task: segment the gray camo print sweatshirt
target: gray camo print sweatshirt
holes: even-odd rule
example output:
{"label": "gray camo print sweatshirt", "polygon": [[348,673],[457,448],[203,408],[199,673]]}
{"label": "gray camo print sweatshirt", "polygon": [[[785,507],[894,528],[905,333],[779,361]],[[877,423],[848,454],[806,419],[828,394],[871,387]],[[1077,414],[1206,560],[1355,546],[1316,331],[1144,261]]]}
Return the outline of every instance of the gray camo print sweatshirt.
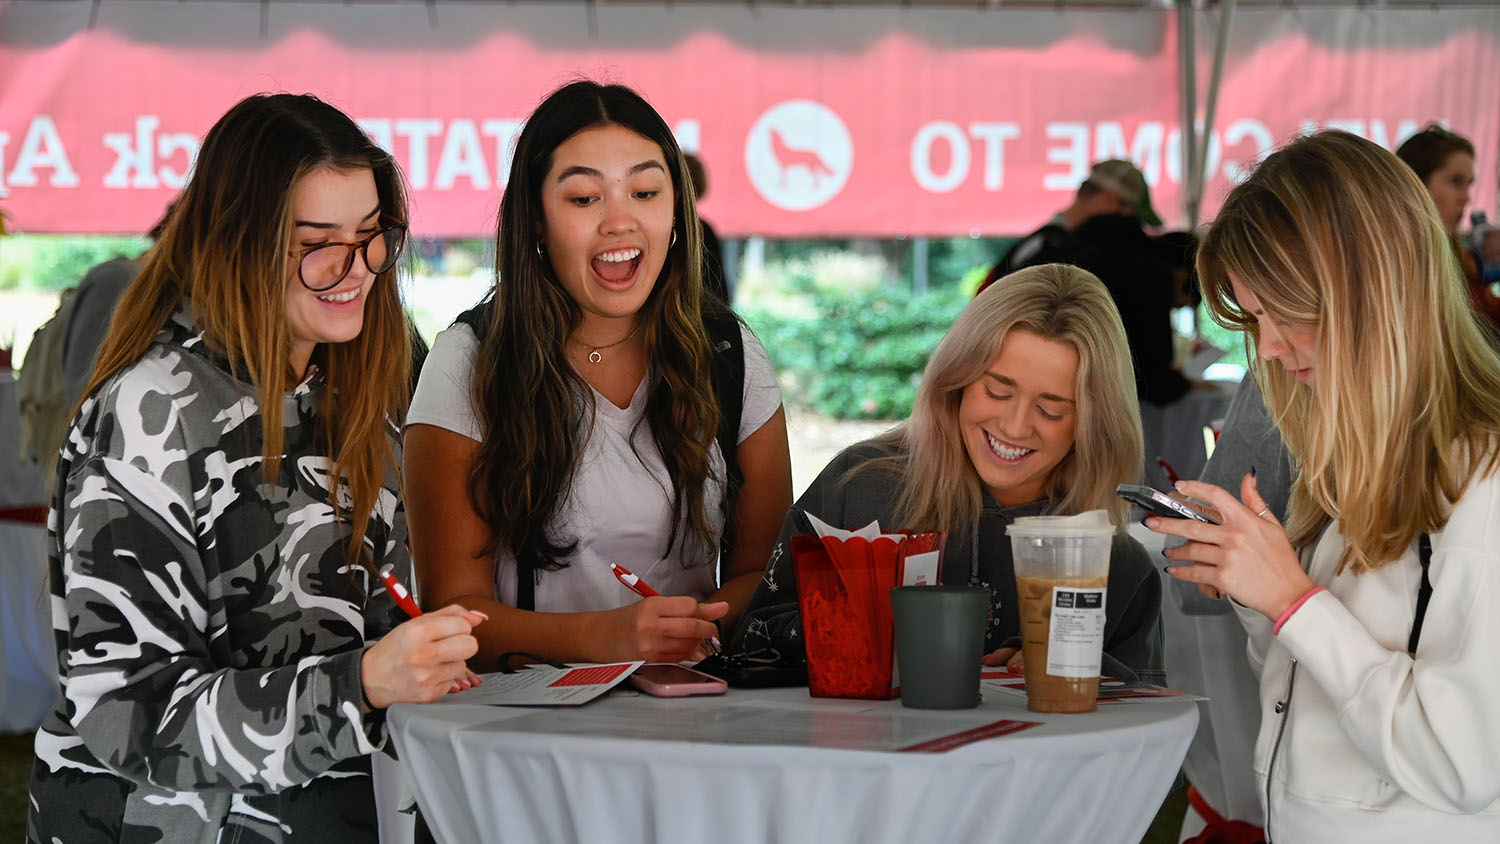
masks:
{"label": "gray camo print sweatshirt", "polygon": [[[328,482],[330,463],[315,418],[327,383],[316,371],[283,398],[285,456],[273,485],[263,478],[261,418],[254,390],[207,349],[184,304],[141,359],[112,378],[84,403],[64,442],[48,526],[49,579],[61,685],[60,700],[37,734],[27,842],[341,842],[378,840],[369,755],[385,743],[382,714],[364,715],[359,665],[364,650],[402,618],[378,580],[344,563],[349,524],[333,515]],[[402,581],[409,575],[405,522],[392,475],[378,500],[365,542],[377,566],[392,565]]]}

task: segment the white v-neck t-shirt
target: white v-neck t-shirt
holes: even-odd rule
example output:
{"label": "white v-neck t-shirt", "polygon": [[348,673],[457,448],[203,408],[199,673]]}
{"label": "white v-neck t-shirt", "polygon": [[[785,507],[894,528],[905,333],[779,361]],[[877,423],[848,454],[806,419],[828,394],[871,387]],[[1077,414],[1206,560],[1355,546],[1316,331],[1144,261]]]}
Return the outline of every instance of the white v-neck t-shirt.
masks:
{"label": "white v-neck t-shirt", "polygon": [[[646,374],[623,410],[595,391],[593,431],[579,430],[577,436],[588,436],[570,490],[559,511],[552,535],[578,544],[562,570],[541,572],[535,589],[536,610],[557,612],[608,610],[640,600],[613,576],[609,567],[613,561],[634,572],[663,595],[690,595],[701,600],[716,589],[717,547],[704,559],[686,561],[680,540],[670,556],[663,556],[671,518],[672,489],[661,456],[643,418],[650,373]],[[482,442],[485,425],[474,407],[470,388],[478,340],[469,326],[460,323],[438,334],[423,367],[405,424],[431,424]],[[742,442],[768,421],[782,404],[781,392],[763,347],[749,330],[742,328],[745,368],[744,399],[737,442]],[[497,552],[495,599],[504,604],[516,605],[517,579],[515,560],[509,552]],[[716,538],[723,530],[722,485],[710,482],[704,496],[705,514]],[[716,442],[711,448],[712,473],[723,475],[723,459]]]}

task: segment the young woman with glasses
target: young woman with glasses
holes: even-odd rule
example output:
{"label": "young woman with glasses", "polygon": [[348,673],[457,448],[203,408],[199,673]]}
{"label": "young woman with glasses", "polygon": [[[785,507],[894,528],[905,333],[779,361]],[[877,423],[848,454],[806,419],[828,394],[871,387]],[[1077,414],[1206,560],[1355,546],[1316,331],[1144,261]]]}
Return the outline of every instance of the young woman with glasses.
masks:
{"label": "young woman with glasses", "polygon": [[[490,666],[505,652],[518,651],[569,661],[675,661],[706,655],[704,643],[718,632],[713,621],[735,615],[753,590],[791,496],[787,437],[779,390],[762,346],[729,315],[727,336],[711,336],[701,280],[700,230],[683,155],[664,120],[630,88],[579,81],[553,92],[530,117],[519,139],[501,208],[497,243],[498,281],[488,302],[435,339],[406,422],[405,470],[415,558],[424,605],[460,601],[490,616],[477,630],[481,665]],[[743,384],[732,385],[742,412],[731,442],[744,483],[730,487],[719,433],[725,405],[715,382],[716,355],[743,355]],[[615,578],[610,564],[624,566],[661,594],[642,598]],[[721,538],[732,525],[734,547],[720,562]]]}
{"label": "young woman with glasses", "polygon": [[474,682],[463,661],[477,648],[470,630],[483,616],[453,606],[407,621],[381,583],[380,570],[409,577],[393,424],[406,404],[410,349],[394,271],[405,237],[406,204],[397,167],[346,115],[310,96],[262,95],[242,100],[208,131],[189,183],[138,277],[125,292],[62,451],[49,525],[49,567],[62,696],[37,735],[27,841],[374,840],[377,836],[369,754],[384,744],[383,708],[392,703],[428,701]]}

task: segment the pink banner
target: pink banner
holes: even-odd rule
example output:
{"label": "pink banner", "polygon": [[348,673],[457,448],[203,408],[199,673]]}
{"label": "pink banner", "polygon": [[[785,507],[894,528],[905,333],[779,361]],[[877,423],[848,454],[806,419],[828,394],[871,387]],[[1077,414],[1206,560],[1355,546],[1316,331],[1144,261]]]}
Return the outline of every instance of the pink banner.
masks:
{"label": "pink banner", "polygon": [[[438,5],[435,17],[408,7],[279,3],[264,22],[256,4],[110,3],[89,29],[86,3],[22,3],[0,8],[0,206],[16,231],[130,233],[145,230],[186,178],[201,135],[230,104],[248,93],[271,90],[312,91],[348,111],[401,162],[413,190],[413,230],[442,237],[484,235],[492,229],[513,135],[541,95],[577,74],[630,84],[646,95],[708,168],[712,185],[702,212],[725,236],[993,236],[1026,232],[1064,205],[1095,159],[1133,158],[1153,185],[1153,202],[1170,225],[1182,223],[1175,20],[1167,11],[1075,12],[692,9]],[[1439,119],[1474,140],[1480,152],[1475,206],[1494,210],[1500,123],[1500,14],[1249,11],[1238,15],[1213,137],[1203,215],[1209,219],[1226,189],[1273,145],[1315,125],[1341,125],[1392,147],[1428,120]],[[1206,39],[1199,79],[1209,76]]]}

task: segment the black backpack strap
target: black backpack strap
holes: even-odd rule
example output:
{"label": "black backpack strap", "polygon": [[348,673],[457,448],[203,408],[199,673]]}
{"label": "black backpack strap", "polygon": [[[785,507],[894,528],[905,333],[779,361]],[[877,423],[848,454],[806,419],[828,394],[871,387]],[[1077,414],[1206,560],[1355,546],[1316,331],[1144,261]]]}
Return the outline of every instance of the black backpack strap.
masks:
{"label": "black backpack strap", "polygon": [[734,504],[744,479],[737,458],[738,435],[743,408],[743,392],[745,380],[744,344],[739,319],[732,311],[709,308],[703,313],[703,322],[712,347],[713,383],[721,418],[716,439],[725,463],[727,482],[724,500],[725,528],[721,540],[721,583],[724,575],[722,567],[727,561],[734,546],[733,527]]}
{"label": "black backpack strap", "polygon": [[[454,321],[454,325],[463,324],[469,327],[480,342],[485,337],[494,318],[495,308],[494,299],[490,298],[471,308],[460,313]],[[517,559],[516,575],[517,579],[517,608],[530,611],[535,609],[535,568]]]}
{"label": "black backpack strap", "polygon": [[1419,641],[1425,615],[1432,590],[1429,572],[1432,550],[1430,537],[1426,532],[1419,536],[1418,544],[1421,569],[1421,579],[1412,627],[1408,643],[1408,653],[1415,655]]}

